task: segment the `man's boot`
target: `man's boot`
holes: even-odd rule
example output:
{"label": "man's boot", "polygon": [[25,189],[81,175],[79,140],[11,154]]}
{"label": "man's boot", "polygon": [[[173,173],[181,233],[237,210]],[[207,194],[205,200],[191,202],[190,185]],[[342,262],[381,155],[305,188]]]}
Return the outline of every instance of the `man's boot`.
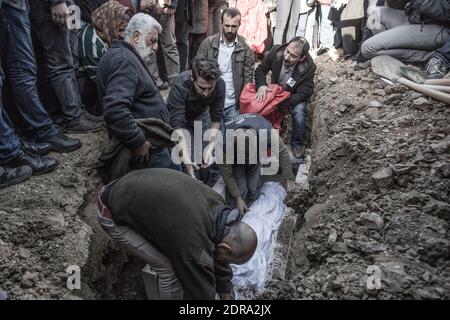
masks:
{"label": "man's boot", "polygon": [[7,163],[7,167],[16,168],[26,166],[31,167],[33,175],[38,175],[50,172],[56,168],[58,164],[57,160],[53,158],[41,156],[25,151],[23,151],[19,156]]}
{"label": "man's boot", "polygon": [[41,142],[50,144],[50,150],[52,150],[61,153],[67,153],[72,152],[80,148],[82,144],[80,140],[78,139],[71,138],[61,133],[59,133],[54,136],[38,140],[37,142]]}
{"label": "man's boot", "polygon": [[18,184],[28,179],[32,176],[33,171],[32,170],[29,166],[20,166],[16,168],[14,168],[4,167],[0,166],[0,189],[3,188],[13,185]]}
{"label": "man's boot", "polygon": [[40,143],[29,141],[23,141],[23,149],[29,152],[40,155],[44,155],[48,153],[49,152],[51,148],[51,144],[47,143]]}
{"label": "man's boot", "polygon": [[96,132],[102,129],[104,125],[100,122],[94,122],[89,120],[83,115],[77,122],[73,124],[69,124],[66,128],[69,133],[81,133]]}
{"label": "man's boot", "polygon": [[441,55],[438,53],[434,53],[428,60],[423,68],[423,70],[430,79],[439,79],[444,78],[448,71],[448,63],[446,59]]}

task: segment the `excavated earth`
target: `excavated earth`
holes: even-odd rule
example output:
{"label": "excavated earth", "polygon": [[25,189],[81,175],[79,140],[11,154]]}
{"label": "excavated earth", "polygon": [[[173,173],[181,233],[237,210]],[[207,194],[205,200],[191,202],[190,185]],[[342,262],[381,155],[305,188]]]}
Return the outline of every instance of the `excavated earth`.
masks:
{"label": "excavated earth", "polygon": [[[401,85],[389,85],[378,79],[370,70],[354,71],[350,62],[334,62],[319,56],[315,95],[309,109],[309,139],[312,152],[312,164],[309,191],[295,191],[289,194],[287,203],[298,213],[297,225],[292,238],[286,279],[271,279],[267,288],[258,298],[269,299],[450,299],[450,106],[430,100]],[[141,273],[142,263],[129,255],[117,244],[107,238],[95,220],[95,194],[101,185],[95,170],[95,162],[108,135],[102,133],[79,135],[85,145],[77,152],[56,156],[61,164],[55,172],[35,177],[20,185],[0,190],[0,297],[6,295],[11,299],[145,299]],[[68,290],[68,266],[80,266],[81,289]],[[379,286],[374,284],[374,276],[381,281]]]}

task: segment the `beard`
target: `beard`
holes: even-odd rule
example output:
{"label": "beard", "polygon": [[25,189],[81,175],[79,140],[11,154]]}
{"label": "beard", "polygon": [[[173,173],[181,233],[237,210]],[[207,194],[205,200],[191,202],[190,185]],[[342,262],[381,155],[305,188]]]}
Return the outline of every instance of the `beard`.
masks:
{"label": "beard", "polygon": [[142,39],[136,49],[141,57],[143,61],[148,61],[153,52],[153,50],[151,47],[147,46],[144,39]]}
{"label": "beard", "polygon": [[226,34],[225,32],[225,37],[227,40],[227,41],[231,42],[235,40],[236,36],[236,34],[232,32],[227,32]]}

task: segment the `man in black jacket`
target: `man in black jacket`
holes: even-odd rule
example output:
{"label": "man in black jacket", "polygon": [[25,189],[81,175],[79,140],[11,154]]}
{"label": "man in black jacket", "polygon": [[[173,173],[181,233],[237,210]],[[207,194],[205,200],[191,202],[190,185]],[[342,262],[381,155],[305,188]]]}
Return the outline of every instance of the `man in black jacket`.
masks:
{"label": "man in black jacket", "polygon": [[264,101],[267,93],[271,89],[267,86],[266,77],[270,70],[272,73],[272,84],[278,84],[291,94],[290,98],[277,105],[277,109],[289,107],[292,115],[293,123],[291,143],[293,154],[296,158],[303,158],[305,153],[304,134],[306,123],[306,109],[307,103],[314,91],[314,76],[316,67],[309,53],[309,45],[304,37],[295,37],[287,44],[274,46],[267,56],[255,70],[255,82],[258,89],[256,97],[260,102]]}
{"label": "man in black jacket", "polygon": [[98,220],[106,232],[119,241],[130,251],[144,261],[157,273],[160,299],[214,299],[217,291],[222,299],[230,299],[232,271],[228,264],[241,264],[246,262],[252,257],[257,245],[257,238],[253,229],[246,224],[240,221],[241,216],[237,209],[232,210],[227,207],[221,196],[205,185],[178,171],[163,169],[147,169],[132,172],[108,185],[100,192],[98,200]]}
{"label": "man in black jacket", "polygon": [[167,148],[155,149],[146,138],[144,133],[137,124],[136,119],[154,118],[169,122],[169,115],[163,99],[143,61],[157,48],[158,34],[162,30],[159,24],[153,17],[140,12],[131,19],[125,31],[124,41],[113,41],[112,45],[102,57],[97,70],[97,84],[100,101],[103,107],[104,117],[110,136],[114,135],[127,147],[133,152],[131,167],[163,167],[168,168],[170,164],[170,156]]}
{"label": "man in black jacket", "polygon": [[[182,161],[185,165],[187,173],[193,177],[195,177],[194,169],[199,170],[198,164],[204,163],[203,168],[209,167],[213,162],[213,157],[212,153],[215,145],[215,139],[220,129],[223,113],[225,97],[225,84],[224,80],[220,78],[221,74],[218,63],[211,58],[197,57],[192,62],[192,71],[186,71],[180,74],[176,79],[169,95],[167,102],[168,109],[170,110],[170,121],[172,126],[181,137],[185,137],[181,140],[181,148],[183,156]],[[198,132],[202,137],[194,136],[196,123],[200,126]],[[205,139],[203,144],[203,136],[208,130],[209,134]],[[186,140],[187,132],[190,134],[190,140]],[[205,156],[202,158],[203,151],[205,151]],[[188,141],[190,141],[190,151],[189,146]],[[193,143],[199,141],[202,143]],[[187,131],[183,133],[183,129]]]}

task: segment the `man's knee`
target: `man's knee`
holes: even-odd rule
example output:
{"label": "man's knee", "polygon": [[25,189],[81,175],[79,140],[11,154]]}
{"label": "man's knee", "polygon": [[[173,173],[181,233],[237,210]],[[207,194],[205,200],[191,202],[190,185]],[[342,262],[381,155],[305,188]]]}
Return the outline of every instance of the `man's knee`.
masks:
{"label": "man's knee", "polygon": [[292,109],[292,114],[297,115],[304,115],[306,113],[306,109],[307,105],[306,100],[295,105]]}
{"label": "man's knee", "polygon": [[370,38],[368,39],[362,43],[361,48],[361,54],[367,59],[369,59],[375,56],[378,51],[378,50],[373,44],[372,38]]}

